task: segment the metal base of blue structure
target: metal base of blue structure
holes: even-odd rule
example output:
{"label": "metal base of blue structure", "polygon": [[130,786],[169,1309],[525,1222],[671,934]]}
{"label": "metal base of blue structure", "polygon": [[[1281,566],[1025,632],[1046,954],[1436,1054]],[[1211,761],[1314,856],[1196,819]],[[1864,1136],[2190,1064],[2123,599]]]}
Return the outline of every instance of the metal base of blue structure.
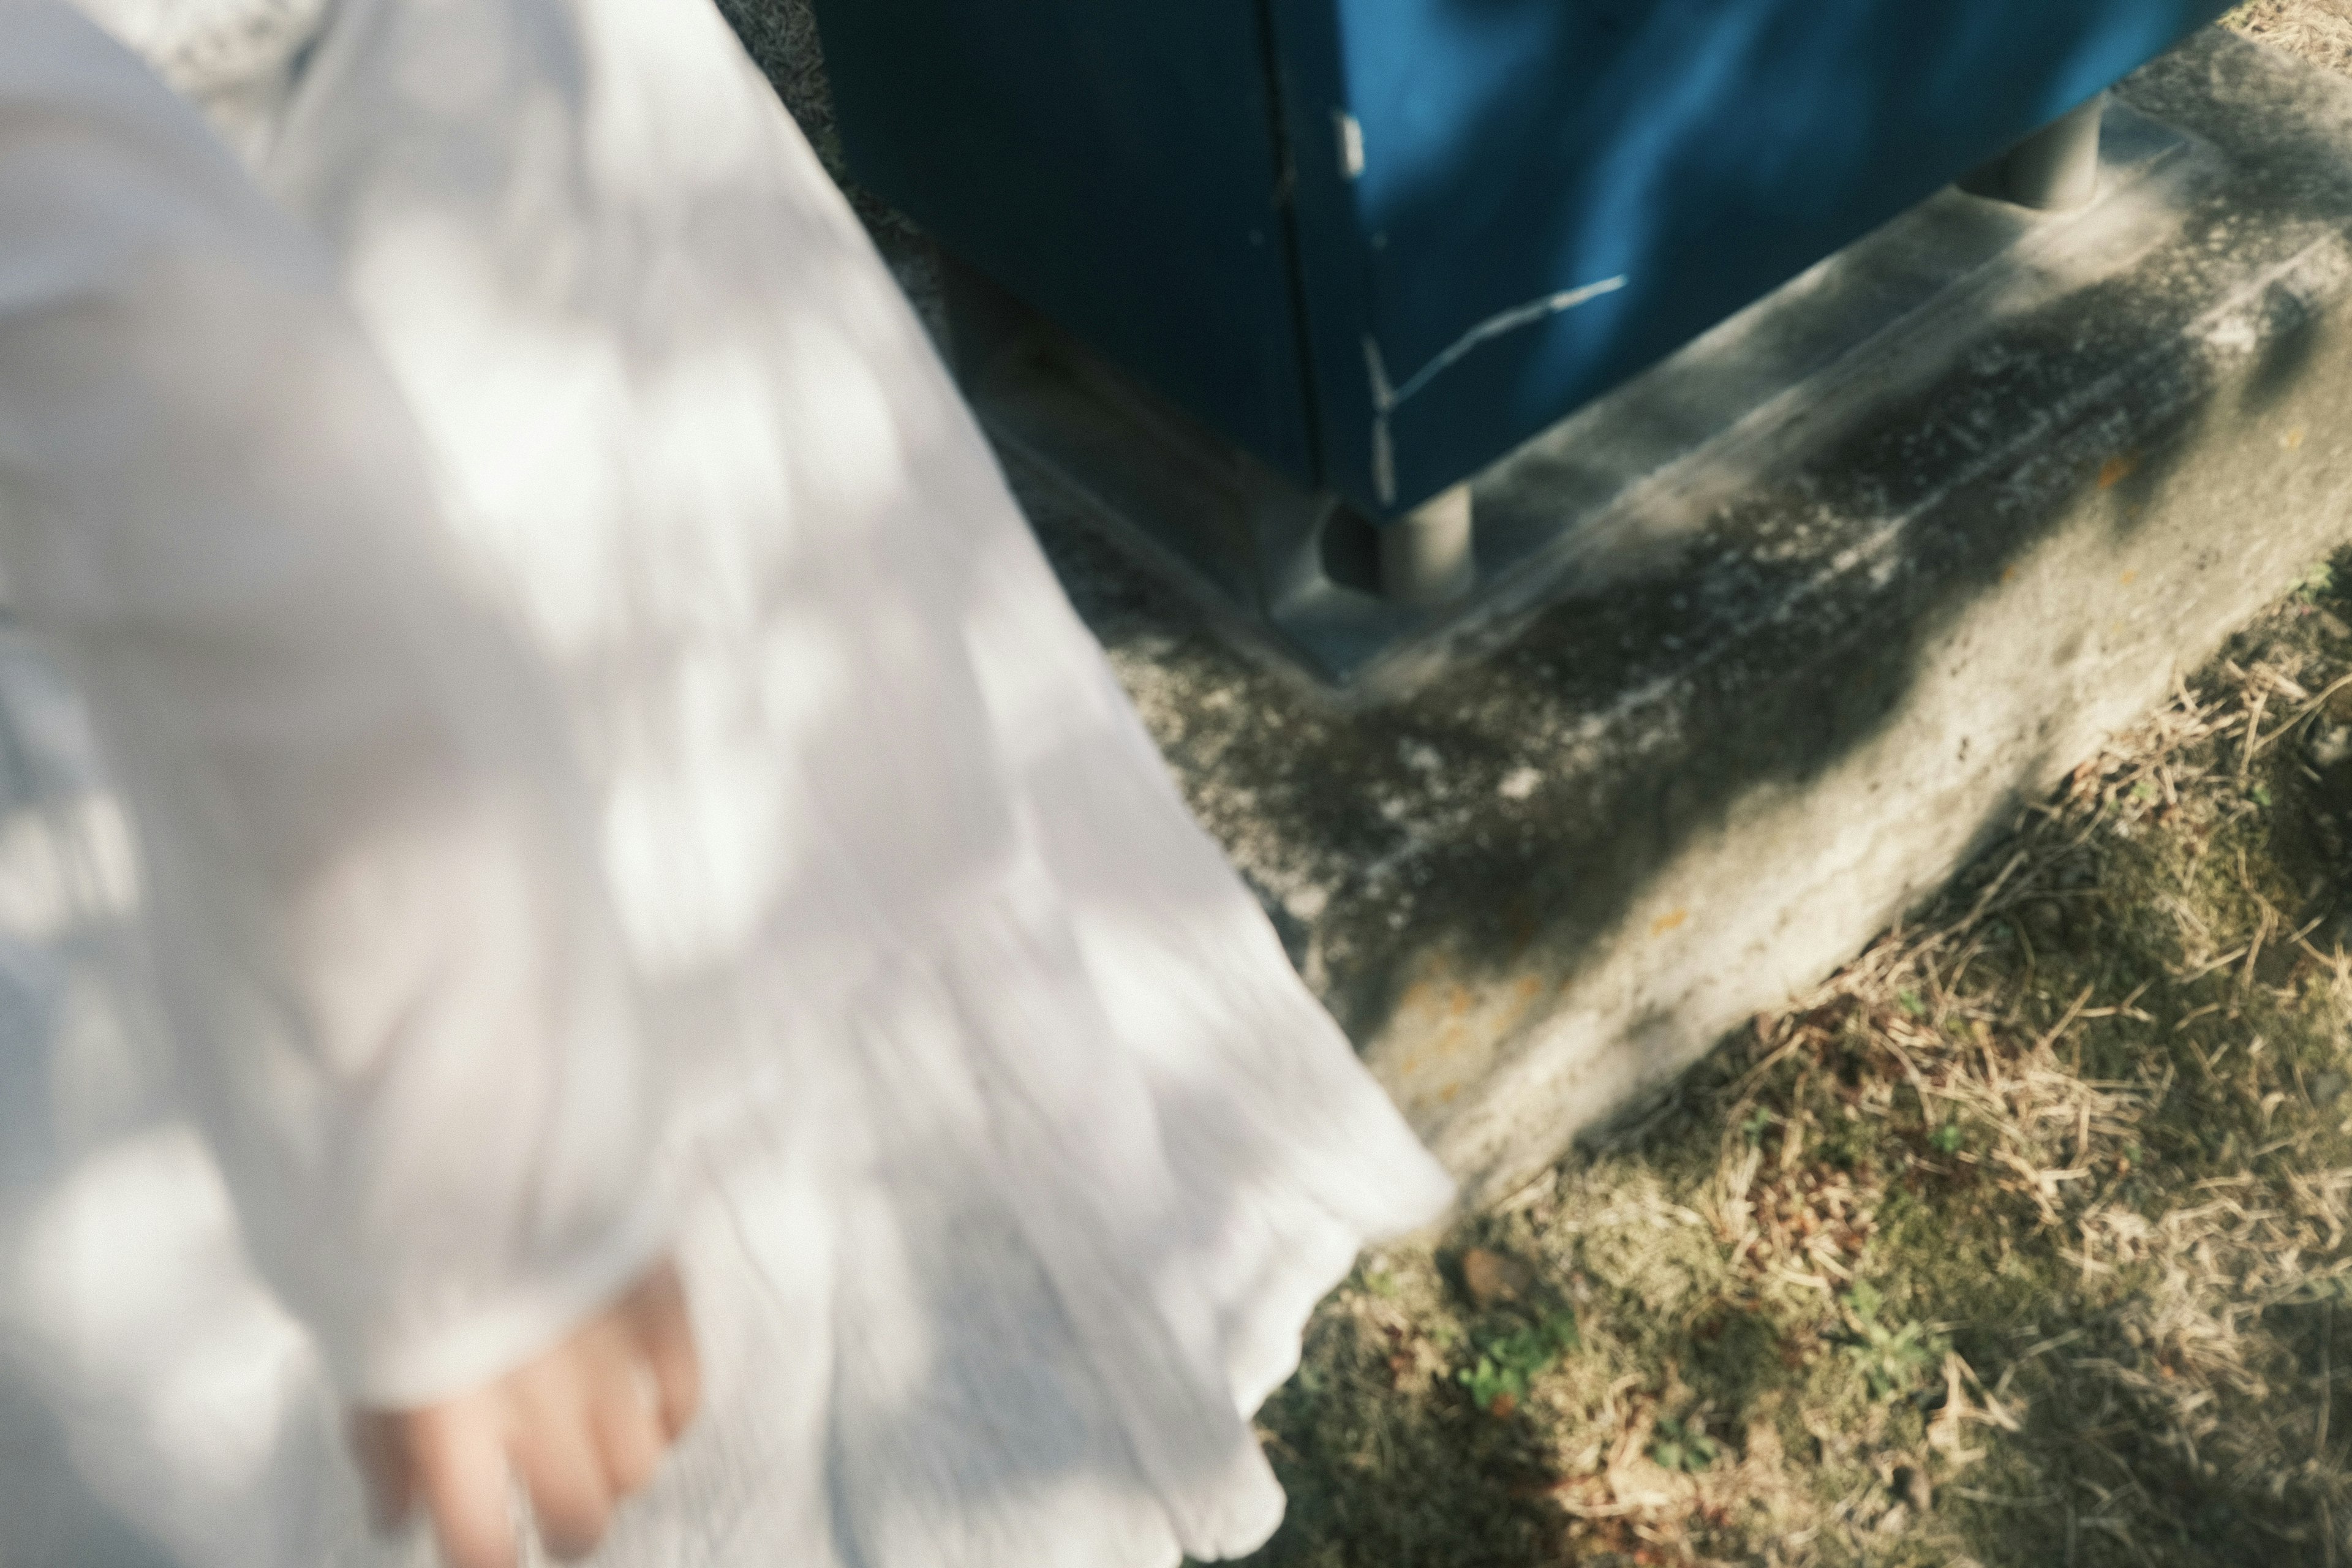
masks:
{"label": "metal base of blue structure", "polygon": [[956,371],[999,448],[1068,491],[1108,536],[1200,599],[1231,634],[1333,693],[1370,701],[1415,685],[1540,603],[1604,588],[1611,576],[1698,542],[1711,515],[1786,467],[1808,437],[1807,406],[1886,396],[1920,364],[1963,351],[1979,322],[2071,274],[2087,277],[2147,243],[2167,219],[2166,187],[2215,176],[2214,160],[2196,142],[2113,101],[2097,145],[2096,200],[2061,215],[1949,188],[1712,330],[1652,370],[1583,408],[1406,519],[1375,525],[1332,493],[1309,491],[1154,395],[970,268],[946,260],[944,281]]}
{"label": "metal base of blue structure", "polygon": [[2103,115],[2107,95],[2103,92],[2026,139],[1958,183],[1967,192],[2043,211],[2069,211],[2089,204],[2096,195]]}

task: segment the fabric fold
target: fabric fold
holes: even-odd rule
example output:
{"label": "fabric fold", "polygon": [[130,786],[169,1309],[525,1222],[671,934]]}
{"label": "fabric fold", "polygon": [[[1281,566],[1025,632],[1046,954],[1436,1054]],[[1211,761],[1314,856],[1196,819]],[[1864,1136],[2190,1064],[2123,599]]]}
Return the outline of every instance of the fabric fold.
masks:
{"label": "fabric fold", "polygon": [[337,292],[322,249],[267,202],[191,110],[71,12],[38,0],[5,0],[0,26],[0,559],[16,610],[62,658],[87,706],[135,836],[156,998],[172,1026],[182,1104],[214,1148],[256,1266],[314,1335],[346,1397],[405,1403],[454,1393],[559,1339],[579,1314],[582,1277],[641,1268],[662,1247],[644,1198],[659,1106],[646,1073],[634,991],[590,849],[589,805],[553,685],[452,559],[425,447],[376,352]]}

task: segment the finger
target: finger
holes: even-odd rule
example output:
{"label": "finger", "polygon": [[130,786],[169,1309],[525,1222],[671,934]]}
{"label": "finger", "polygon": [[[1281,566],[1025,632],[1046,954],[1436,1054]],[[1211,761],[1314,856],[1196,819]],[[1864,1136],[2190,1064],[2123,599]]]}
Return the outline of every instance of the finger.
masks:
{"label": "finger", "polygon": [[674,1441],[694,1419],[701,1401],[700,1366],[684,1289],[675,1265],[665,1262],[636,1287],[624,1302],[624,1314],[658,1387],[661,1417],[666,1437]]}
{"label": "finger", "polygon": [[658,1394],[651,1372],[635,1357],[634,1346],[623,1343],[607,1376],[599,1380],[592,1414],[592,1433],[611,1492],[617,1500],[642,1489],[656,1470],[667,1439],[662,1425]]}
{"label": "finger", "polygon": [[509,1506],[509,1472],[501,1428],[488,1405],[470,1399],[404,1418],[408,1453],[416,1486],[427,1505],[447,1568],[518,1568],[518,1550]]}
{"label": "finger", "polygon": [[514,1433],[512,1460],[530,1498],[543,1543],[557,1558],[569,1561],[587,1555],[603,1538],[609,1522],[613,1499],[592,1434],[588,1401],[577,1378],[550,1370],[524,1376],[517,1391],[520,1408]]}
{"label": "finger", "polygon": [[402,1417],[386,1411],[362,1410],[352,1412],[347,1423],[347,1438],[366,1490],[372,1525],[380,1533],[391,1534],[405,1521],[415,1502],[413,1468],[403,1436]]}

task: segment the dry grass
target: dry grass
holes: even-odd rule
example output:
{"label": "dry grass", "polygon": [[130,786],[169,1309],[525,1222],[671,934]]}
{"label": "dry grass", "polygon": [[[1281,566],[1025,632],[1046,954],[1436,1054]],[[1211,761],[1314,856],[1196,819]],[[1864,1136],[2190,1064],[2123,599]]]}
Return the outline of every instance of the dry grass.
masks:
{"label": "dry grass", "polygon": [[2250,0],[2225,16],[2224,25],[2333,68],[2352,71],[2352,0]]}

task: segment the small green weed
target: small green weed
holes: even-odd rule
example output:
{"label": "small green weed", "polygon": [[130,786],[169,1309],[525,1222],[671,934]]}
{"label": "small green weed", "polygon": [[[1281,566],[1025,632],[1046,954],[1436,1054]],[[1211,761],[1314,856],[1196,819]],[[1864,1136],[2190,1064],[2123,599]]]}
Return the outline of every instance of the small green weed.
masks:
{"label": "small green weed", "polygon": [[1720,1446],[1697,1425],[1687,1426],[1674,1419],[1662,1417],[1656,1424],[1654,1442],[1649,1450],[1652,1460],[1669,1471],[1695,1473],[1710,1468],[1720,1455]]}
{"label": "small green weed", "polygon": [[1873,1399],[1885,1404],[1906,1394],[1942,1363],[1948,1346],[1921,1322],[1910,1321],[1892,1330],[1879,1320],[1885,1302],[1877,1289],[1865,1280],[1856,1282],[1843,1300],[1858,1337],[1843,1349],[1864,1380]]}
{"label": "small green weed", "polygon": [[1475,1335],[1475,1360],[1456,1373],[1456,1379],[1480,1408],[1492,1411],[1506,1396],[1515,1403],[1527,1395],[1530,1380],[1551,1368],[1562,1354],[1577,1348],[1580,1342],[1574,1312],[1564,1310],[1552,1312],[1537,1324],[1498,1335]]}

